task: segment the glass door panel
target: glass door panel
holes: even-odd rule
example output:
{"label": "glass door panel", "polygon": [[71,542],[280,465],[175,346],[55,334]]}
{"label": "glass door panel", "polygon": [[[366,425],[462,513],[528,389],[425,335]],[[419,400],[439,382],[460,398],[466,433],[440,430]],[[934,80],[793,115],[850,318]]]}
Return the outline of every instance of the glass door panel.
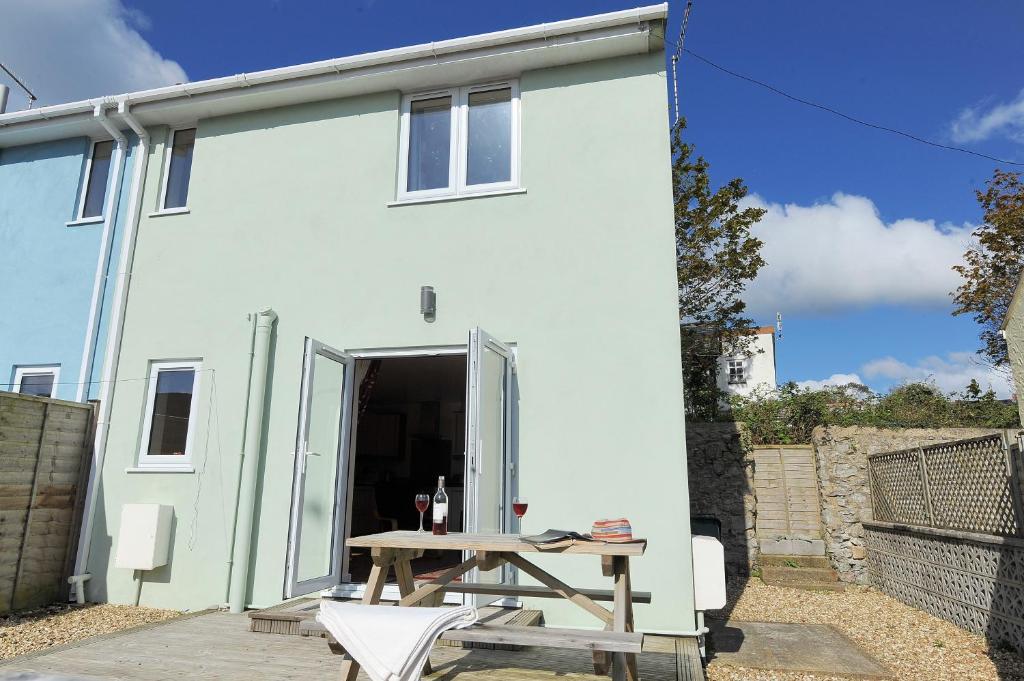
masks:
{"label": "glass door panel", "polygon": [[[510,509],[507,503],[511,450],[511,390],[514,368],[512,350],[477,327],[470,331],[467,374],[467,442],[465,502],[466,532],[487,533],[502,533],[510,530]],[[498,569],[487,572],[474,571],[469,580],[490,583],[507,583],[511,577],[510,570]],[[491,597],[478,596],[475,600],[478,606],[495,599]]]}
{"label": "glass door panel", "polygon": [[293,597],[333,586],[340,582],[342,533],[346,466],[351,413],[353,361],[351,357],[311,339],[307,338],[297,440],[288,563],[288,574],[285,597]]}

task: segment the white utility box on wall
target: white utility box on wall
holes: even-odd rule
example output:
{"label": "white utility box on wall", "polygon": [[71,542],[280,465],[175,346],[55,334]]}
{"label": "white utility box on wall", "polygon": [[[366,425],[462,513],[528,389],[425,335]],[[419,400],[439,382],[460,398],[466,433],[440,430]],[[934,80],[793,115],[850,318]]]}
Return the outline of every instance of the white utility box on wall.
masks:
{"label": "white utility box on wall", "polygon": [[712,537],[697,535],[692,535],[692,553],[695,596],[695,610],[702,611],[720,609],[726,605],[726,587],[724,553],[724,548],[720,541]]}
{"label": "white utility box on wall", "polygon": [[115,567],[139,570],[151,570],[167,563],[173,512],[172,505],[148,504],[123,504],[117,541],[115,563]]}

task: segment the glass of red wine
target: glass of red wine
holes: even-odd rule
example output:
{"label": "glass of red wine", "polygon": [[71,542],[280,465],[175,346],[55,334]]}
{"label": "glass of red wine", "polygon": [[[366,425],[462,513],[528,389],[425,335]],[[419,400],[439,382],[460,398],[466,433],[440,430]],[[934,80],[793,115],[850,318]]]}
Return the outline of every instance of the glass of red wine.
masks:
{"label": "glass of red wine", "polygon": [[513,510],[517,518],[521,519],[527,511],[528,506],[528,502],[525,498],[516,496],[513,500]]}
{"label": "glass of red wine", "polygon": [[418,532],[425,532],[423,525],[424,512],[429,508],[430,496],[426,494],[417,494],[415,497],[415,505],[420,514],[420,519]]}

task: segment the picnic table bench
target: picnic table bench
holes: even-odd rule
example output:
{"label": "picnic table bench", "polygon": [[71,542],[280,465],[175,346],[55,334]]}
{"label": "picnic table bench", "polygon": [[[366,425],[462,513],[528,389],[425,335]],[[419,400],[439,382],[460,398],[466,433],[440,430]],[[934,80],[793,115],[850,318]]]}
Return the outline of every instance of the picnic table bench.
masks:
{"label": "picnic table bench", "polygon": [[[512,534],[454,533],[442,535],[412,531],[392,531],[348,539],[348,546],[370,549],[373,565],[362,600],[363,604],[378,604],[389,572],[394,570],[400,593],[399,606],[439,605],[445,592],[567,599],[603,622],[605,630],[523,627],[479,623],[467,628],[447,631],[441,637],[446,640],[589,650],[593,653],[594,669],[600,675],[611,673],[615,681],[638,681],[636,655],[641,652],[644,636],[634,630],[632,603],[650,603],[651,593],[632,591],[628,558],[642,556],[647,548],[644,540],[621,544],[597,542],[567,542],[541,547]],[[613,578],[613,590],[577,589],[558,579],[523,556],[532,553],[563,555],[591,555],[600,557],[603,575]],[[418,585],[414,580],[410,561],[423,555],[426,550],[461,551],[470,556],[459,564]],[[454,581],[471,570],[489,571],[509,563],[539,582],[543,586],[473,583],[460,583]],[[355,681],[359,664],[346,655],[342,665],[342,680]],[[597,601],[612,601],[612,610],[599,605]],[[336,653],[345,652],[333,645]]]}

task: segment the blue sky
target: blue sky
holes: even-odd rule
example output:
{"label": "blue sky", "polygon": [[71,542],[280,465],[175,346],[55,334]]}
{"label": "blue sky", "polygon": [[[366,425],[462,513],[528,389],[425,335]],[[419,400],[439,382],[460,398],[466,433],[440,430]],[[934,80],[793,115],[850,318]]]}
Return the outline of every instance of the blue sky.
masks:
{"label": "blue sky", "polygon": [[[981,219],[973,193],[992,173],[994,162],[929,147],[860,126],[790,101],[685,56],[680,65],[680,98],[691,140],[710,161],[715,181],[744,177],[757,203],[771,210],[757,230],[770,264],[748,294],[759,323],[769,323],[781,311],[785,329],[778,356],[779,380],[823,380],[838,374],[858,377],[878,390],[907,379],[931,377],[950,390],[972,377],[1008,389],[971,358],[978,345],[974,322],[950,316],[948,293],[957,283],[949,268],[964,249],[972,225]],[[903,0],[898,3],[753,2],[749,0],[696,0],[685,46],[721,65],[860,118],[1007,159],[1024,160],[1024,40],[1024,3],[1014,0],[966,3],[949,0]],[[242,2],[79,0],[67,3],[7,0],[0,32],[0,60],[14,67],[49,103],[242,72],[626,8],[640,3],[620,0],[498,2],[365,0],[305,3],[297,0],[249,0]],[[672,2],[669,35],[676,36],[684,2]],[[12,109],[25,103],[12,93]]]}

